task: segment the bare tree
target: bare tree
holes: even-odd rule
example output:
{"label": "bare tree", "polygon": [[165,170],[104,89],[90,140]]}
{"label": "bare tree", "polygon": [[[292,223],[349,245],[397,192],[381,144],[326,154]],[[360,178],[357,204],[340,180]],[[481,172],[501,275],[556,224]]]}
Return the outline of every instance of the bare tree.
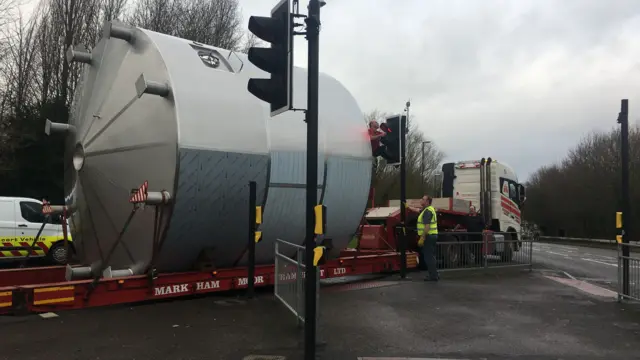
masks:
{"label": "bare tree", "polygon": [[263,47],[265,46],[263,41],[256,36],[255,34],[251,33],[247,33],[244,39],[241,52],[246,53],[244,54],[248,53],[249,49],[252,47]]}
{"label": "bare tree", "polygon": [[102,0],[101,5],[101,19],[100,23],[104,23],[105,21],[109,21],[117,19],[122,19],[125,14],[127,4],[127,0]]}
{"label": "bare tree", "polygon": [[243,37],[243,28],[238,0],[139,0],[128,18],[129,23],[146,29],[171,35],[230,50],[240,50]]}
{"label": "bare tree", "polygon": [[[615,233],[614,216],[605,216],[619,210],[620,188],[620,131],[616,129],[606,133],[591,133],[584,137],[567,155],[559,164],[542,167],[532,175],[528,182],[528,199],[523,215],[530,221],[539,225],[543,231],[550,235],[564,234],[568,236],[601,237],[613,237]],[[630,166],[631,204],[640,203],[640,129],[631,127],[630,132]],[[626,216],[630,224],[639,223],[640,213],[634,211]]]}
{"label": "bare tree", "polygon": [[31,105],[36,98],[32,86],[34,78],[37,74],[37,49],[35,40],[37,29],[37,22],[33,19],[26,22],[20,14],[17,22],[6,26],[6,33],[9,40],[6,44],[7,57],[0,68],[0,72],[5,82],[5,86],[6,104],[11,110],[13,114],[19,114],[21,108]]}
{"label": "bare tree", "polygon": [[71,64],[66,60],[65,53],[68,48],[75,45],[82,44],[89,48],[93,46],[98,36],[101,4],[100,0],[49,0],[48,5],[43,13],[41,29],[41,44],[47,48],[42,55],[42,73],[50,72],[54,77],[55,86],[50,89],[55,91],[54,96],[68,105],[75,88],[79,75],[78,67]]}
{"label": "bare tree", "polygon": [[18,0],[0,0],[0,29],[12,22],[13,22],[17,8],[19,4]]}
{"label": "bare tree", "polygon": [[126,18],[131,25],[158,32],[170,35],[177,35],[182,10],[181,1],[177,0],[137,0],[133,9]]}
{"label": "bare tree", "polygon": [[33,113],[33,106],[37,101],[37,91],[33,88],[34,81],[37,76],[37,60],[38,50],[36,41],[37,29],[37,21],[33,18],[26,22],[20,13],[15,22],[5,25],[3,32],[8,40],[5,44],[6,56],[0,65],[0,77],[2,81],[4,90],[0,102],[0,172],[11,172],[16,166],[16,153],[33,143],[34,137],[29,128],[30,124],[27,120]]}

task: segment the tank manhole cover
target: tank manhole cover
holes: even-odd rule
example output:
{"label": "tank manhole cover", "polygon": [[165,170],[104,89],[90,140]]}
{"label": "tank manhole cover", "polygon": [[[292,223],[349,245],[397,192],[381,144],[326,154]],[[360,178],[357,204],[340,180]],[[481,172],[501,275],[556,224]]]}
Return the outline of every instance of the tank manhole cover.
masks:
{"label": "tank manhole cover", "polygon": [[243,360],[286,360],[286,356],[268,355],[249,355],[245,357],[244,356]]}

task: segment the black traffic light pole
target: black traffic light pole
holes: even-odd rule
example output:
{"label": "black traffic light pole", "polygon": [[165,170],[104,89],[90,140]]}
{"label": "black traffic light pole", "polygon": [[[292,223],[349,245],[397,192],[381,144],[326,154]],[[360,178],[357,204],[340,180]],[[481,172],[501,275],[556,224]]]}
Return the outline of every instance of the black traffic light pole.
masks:
{"label": "black traffic light pole", "polygon": [[255,240],[256,222],[256,193],[257,183],[254,181],[250,181],[249,186],[249,224],[248,247],[248,279],[247,294],[249,298],[254,298],[255,276],[255,250],[256,244]]}
{"label": "black traffic light pole", "polygon": [[407,270],[407,256],[406,252],[407,248],[406,223],[406,163],[405,159],[406,153],[406,147],[405,143],[406,137],[406,131],[408,111],[408,105],[407,108],[407,116],[401,115],[399,120],[400,136],[400,205],[400,220],[401,226],[399,239],[400,261],[400,275],[401,279],[405,279]]}
{"label": "black traffic light pole", "polygon": [[306,24],[306,34],[308,42],[308,84],[306,120],[307,124],[307,173],[306,196],[306,225],[305,274],[306,278],[305,291],[305,327],[304,360],[314,360],[316,351],[316,269],[314,265],[315,234],[314,229],[315,222],[314,207],[317,203],[318,121],[319,55],[320,7],[320,0],[309,0],[308,16],[305,20]]}
{"label": "black traffic light pole", "polygon": [[[317,203],[318,127],[319,50],[320,8],[325,3],[318,0],[309,0],[308,15],[305,19],[308,44],[308,85],[306,117],[307,129],[307,161],[305,255],[305,359],[315,359],[316,341],[316,269],[314,264],[315,234],[315,217],[314,208]],[[247,86],[248,91],[258,98],[269,103],[272,117],[288,110],[301,110],[292,108],[292,75],[293,35],[304,34],[294,31],[293,19],[301,16],[297,14],[298,0],[294,1],[296,14],[291,14],[289,0],[281,0],[272,10],[271,17],[262,17],[252,16],[249,20],[249,30],[261,39],[271,43],[271,48],[253,47],[248,51],[248,59],[257,67],[271,74],[269,79],[255,78],[250,79]]]}
{"label": "black traffic light pole", "polygon": [[628,100],[624,98],[621,102],[621,110],[618,118],[618,122],[621,126],[621,137],[620,141],[621,161],[621,199],[622,215],[623,219],[622,224],[622,254],[623,258],[622,263],[623,267],[622,271],[623,291],[623,295],[629,296],[629,287],[630,283],[629,274],[629,262],[630,250],[628,245],[629,241],[628,230],[629,232],[628,221],[625,219],[630,219],[629,184],[629,146],[628,139]]}

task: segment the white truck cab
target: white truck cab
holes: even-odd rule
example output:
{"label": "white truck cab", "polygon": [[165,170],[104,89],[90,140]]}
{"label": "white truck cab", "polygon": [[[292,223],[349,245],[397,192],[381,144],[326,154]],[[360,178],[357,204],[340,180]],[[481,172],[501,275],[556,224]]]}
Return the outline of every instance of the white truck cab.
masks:
{"label": "white truck cab", "polygon": [[525,199],[525,187],[518,183],[518,179],[514,170],[506,164],[489,158],[478,160],[470,160],[447,163],[442,166],[442,196],[462,199],[470,201],[472,206],[485,220],[491,230],[510,234],[512,240],[521,240],[518,235],[521,231],[521,212]]}
{"label": "white truck cab", "polygon": [[[46,218],[42,211],[42,202],[36,199],[16,197],[0,197],[0,261],[7,260],[19,260],[28,255],[29,249],[43,224]],[[71,249],[71,245],[65,248],[64,243],[64,234],[60,216],[53,215],[50,221],[46,223],[36,243],[30,257],[47,257],[50,262],[57,265],[65,264],[68,258],[67,249]],[[72,236],[68,235],[68,239],[70,242]]]}

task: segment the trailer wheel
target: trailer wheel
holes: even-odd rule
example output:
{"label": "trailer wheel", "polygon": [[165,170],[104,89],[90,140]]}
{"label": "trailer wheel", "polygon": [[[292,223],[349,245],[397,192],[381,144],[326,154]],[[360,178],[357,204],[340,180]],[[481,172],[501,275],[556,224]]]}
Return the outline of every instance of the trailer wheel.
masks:
{"label": "trailer wheel", "polygon": [[456,268],[459,264],[462,257],[461,255],[463,251],[462,250],[457,242],[452,242],[449,244],[444,245],[445,251],[444,257],[445,259],[445,268]]}
{"label": "trailer wheel", "polygon": [[[471,240],[468,236],[465,235],[461,236],[454,236],[456,242],[458,242],[457,248],[459,249],[460,255],[459,253],[461,265],[474,265],[480,262],[480,250],[474,247],[475,244],[470,243]],[[465,243],[460,245],[460,242]]]}
{"label": "trailer wheel", "polygon": [[65,248],[64,241],[60,241],[53,244],[53,245],[49,250],[47,254],[47,260],[51,263],[55,265],[66,265],[68,261],[69,257],[69,251],[71,250],[71,246],[68,246],[68,248]]}
{"label": "trailer wheel", "polygon": [[482,254],[480,249],[475,249],[473,245],[474,244],[467,244],[463,246],[463,255],[464,265],[476,265],[481,263],[482,261]]}
{"label": "trailer wheel", "polygon": [[459,239],[457,237],[449,235],[445,235],[447,236],[442,236],[438,239],[440,240],[436,249],[436,261],[441,262],[444,269],[457,267],[461,260],[463,251],[458,243]]}
{"label": "trailer wheel", "polygon": [[513,246],[512,237],[510,233],[503,233],[504,239],[504,250],[501,254],[501,258],[503,262],[511,262],[513,258]]}

